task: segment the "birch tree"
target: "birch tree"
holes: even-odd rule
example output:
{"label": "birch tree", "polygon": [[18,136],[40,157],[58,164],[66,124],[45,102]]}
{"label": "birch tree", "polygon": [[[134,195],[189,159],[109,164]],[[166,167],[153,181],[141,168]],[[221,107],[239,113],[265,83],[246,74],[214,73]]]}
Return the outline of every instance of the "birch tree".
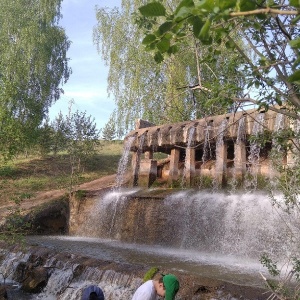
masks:
{"label": "birch tree", "polygon": [[[122,1],[121,8],[97,8],[97,16],[98,24],[94,31],[94,40],[103,59],[109,67],[108,82],[108,92],[114,98],[117,108],[112,117],[116,123],[118,135],[121,136],[134,126],[134,120],[139,117],[157,124],[176,122],[198,118],[212,114],[221,113],[227,110],[223,105],[223,98],[237,93],[236,90],[240,83],[239,71],[236,66],[237,59],[235,54],[215,57],[210,49],[203,48],[198,41],[194,39],[192,32],[185,37],[177,49],[178,55],[170,56],[159,64],[155,63],[153,53],[144,51],[144,46],[141,42],[143,38],[144,27],[149,28],[153,26],[152,19],[148,22],[137,14],[139,6],[146,2],[141,0]],[[179,1],[165,1],[161,1],[171,10]],[[211,52],[211,61],[202,63],[203,57]],[[212,95],[222,101],[211,103]],[[215,89],[216,84],[223,89]]]}
{"label": "birch tree", "polygon": [[0,155],[9,157],[26,148],[35,141],[38,127],[47,116],[49,107],[58,99],[62,91],[61,86],[68,80],[70,73],[66,53],[70,44],[63,29],[58,24],[60,13],[61,0],[46,1],[22,0],[11,1],[7,0],[0,0],[0,125]]}

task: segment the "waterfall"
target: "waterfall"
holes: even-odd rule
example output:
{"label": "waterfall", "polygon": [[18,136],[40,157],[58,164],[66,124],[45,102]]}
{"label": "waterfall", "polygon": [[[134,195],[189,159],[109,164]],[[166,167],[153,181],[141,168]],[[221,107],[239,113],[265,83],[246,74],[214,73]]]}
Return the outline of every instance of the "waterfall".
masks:
{"label": "waterfall", "polygon": [[[280,166],[282,166],[283,160],[283,150],[281,144],[277,142],[277,139],[273,137],[272,140],[272,149],[270,153],[269,173],[270,183],[271,189],[276,189],[276,187],[278,183],[278,181],[275,175],[277,174],[276,168],[275,165]],[[274,126],[274,135],[280,134],[280,131],[284,129],[284,126],[285,118],[283,114],[278,113],[276,116]]]}
{"label": "waterfall", "polygon": [[[164,198],[151,197],[139,198],[131,189],[122,201],[122,212],[115,221],[113,234],[114,238],[131,243],[166,246],[176,249],[184,249],[201,253],[210,253],[216,255],[236,256],[245,259],[250,258],[258,261],[263,252],[271,252],[276,258],[281,259],[286,253],[287,249],[298,251],[288,237],[298,234],[296,229],[286,228],[286,222],[300,229],[299,216],[291,214],[281,215],[277,208],[273,206],[268,196],[262,193],[225,195],[221,193],[213,193],[197,192],[193,190],[188,190],[172,194]],[[108,238],[109,223],[114,213],[113,208],[119,197],[113,193],[108,193],[103,200],[99,199],[97,213],[93,218],[92,222],[86,226],[82,225],[81,235],[90,236],[90,231],[84,233],[84,229],[93,226],[93,236]],[[278,201],[284,201],[282,196],[278,196]]]}
{"label": "waterfall", "polygon": [[134,166],[133,184],[135,186],[139,185],[138,184],[139,171],[140,165],[141,155],[143,152],[143,147],[146,135],[146,132],[139,137],[139,144],[138,148],[136,152],[135,160],[133,164]]}
{"label": "waterfall", "polygon": [[[250,153],[248,157],[249,166],[248,169],[248,173],[250,177],[247,181],[246,179],[244,184],[246,189],[247,190],[256,190],[257,188],[257,182],[259,171],[260,163],[259,158],[260,160],[260,152],[261,148],[259,144],[255,141],[254,141],[250,143]],[[259,113],[256,117],[254,121],[252,132],[253,137],[258,137],[263,131],[264,113]]]}
{"label": "waterfall", "polygon": [[117,194],[119,194],[118,200],[115,204],[114,211],[110,224],[109,235],[111,235],[117,213],[119,198],[120,200],[121,194],[117,192],[119,191],[120,192],[122,184],[124,183],[124,178],[127,170],[130,153],[131,146],[133,142],[135,139],[135,137],[129,137],[124,146],[122,155],[118,165],[118,167],[116,179],[116,184],[115,189]]}
{"label": "waterfall", "polygon": [[185,158],[184,167],[181,185],[182,188],[186,187],[188,185],[187,182],[188,181],[187,178],[190,177],[191,170],[190,157],[189,153],[188,153],[191,149],[191,148],[193,141],[195,131],[195,127],[193,126],[189,128],[188,127],[187,136],[187,142],[186,153]]}
{"label": "waterfall", "polygon": [[[48,252],[47,257],[33,255],[29,264],[40,264],[44,259],[43,267],[47,269],[49,278],[46,287],[38,294],[26,295],[22,293],[16,285],[13,289],[9,289],[9,299],[23,299],[46,300],[76,300],[81,299],[82,290],[89,285],[98,285],[103,291],[107,300],[122,299],[130,299],[136,289],[141,283],[140,279],[132,275],[112,270],[111,268],[100,269],[96,266],[90,266],[78,263],[75,261],[82,261],[82,257],[74,255],[64,258],[63,255]],[[7,254],[2,263],[2,268],[6,266],[6,272],[9,272],[12,277],[15,273],[15,265],[11,264],[12,260],[19,263],[24,261],[24,254],[20,252],[12,252]]]}
{"label": "waterfall", "polygon": [[245,135],[246,130],[245,125],[245,116],[243,116],[239,119],[238,123],[237,136],[236,143],[234,149],[234,161],[233,176],[229,183],[231,187],[231,191],[232,193],[236,192],[239,182],[238,183],[239,176],[242,180],[244,165],[243,156],[241,148],[245,142],[246,138],[246,133]]}
{"label": "waterfall", "polygon": [[202,162],[204,165],[211,156],[211,152],[210,141],[210,132],[212,129],[211,123],[210,122],[204,130],[205,134],[204,144],[203,151]]}
{"label": "waterfall", "polygon": [[213,190],[216,191],[221,187],[222,181],[222,180],[218,177],[223,176],[224,170],[224,166],[227,162],[227,157],[225,158],[223,154],[224,148],[223,150],[224,144],[224,136],[227,129],[228,121],[227,119],[224,119],[221,123],[218,129],[217,139],[216,142],[216,158],[215,175],[213,181]]}
{"label": "waterfall", "polygon": [[119,189],[122,185],[124,182],[124,177],[126,173],[127,169],[130,151],[131,146],[133,142],[135,139],[135,137],[129,137],[124,146],[121,158],[119,162],[118,167],[116,178],[116,188]]}
{"label": "waterfall", "polygon": [[237,139],[236,143],[239,144],[245,140],[245,118],[244,116],[239,120],[237,134]]}

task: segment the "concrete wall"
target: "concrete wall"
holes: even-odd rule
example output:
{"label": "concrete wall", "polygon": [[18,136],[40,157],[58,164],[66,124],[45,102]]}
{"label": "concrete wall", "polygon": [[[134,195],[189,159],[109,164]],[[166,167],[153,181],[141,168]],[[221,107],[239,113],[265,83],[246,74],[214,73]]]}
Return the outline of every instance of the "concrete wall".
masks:
{"label": "concrete wall", "polygon": [[[198,176],[207,176],[211,177],[220,184],[226,183],[227,179],[233,176],[243,179],[247,169],[254,174],[268,175],[270,169],[267,160],[271,145],[262,151],[260,157],[253,156],[254,148],[250,141],[250,137],[266,131],[273,132],[279,130],[279,125],[285,128],[290,126],[290,122],[286,116],[271,110],[264,112],[253,109],[196,120],[158,126],[154,126],[143,128],[139,126],[125,137],[125,142],[130,137],[135,137],[130,149],[134,153],[146,153],[145,158],[141,155],[135,162],[135,185],[150,187],[157,177],[167,180],[170,184],[183,176],[187,186],[192,186],[194,178]],[[169,155],[169,162],[161,166],[153,157],[154,152],[161,152]],[[148,123],[139,121],[139,125]]]}

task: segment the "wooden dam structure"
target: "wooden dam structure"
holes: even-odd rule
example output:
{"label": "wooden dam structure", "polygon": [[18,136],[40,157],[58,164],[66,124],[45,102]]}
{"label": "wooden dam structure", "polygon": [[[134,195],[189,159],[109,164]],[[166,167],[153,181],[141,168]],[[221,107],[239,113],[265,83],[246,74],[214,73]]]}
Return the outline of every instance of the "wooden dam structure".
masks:
{"label": "wooden dam structure", "polygon": [[[294,126],[292,122],[283,114],[271,110],[265,111],[252,110],[242,111],[195,120],[157,126],[146,121],[137,120],[135,129],[127,134],[124,141],[132,154],[131,170],[132,186],[150,187],[158,179],[165,180],[171,187],[176,182],[183,179],[186,186],[190,187],[194,186],[197,178],[209,177],[220,186],[225,185],[229,179],[233,177],[237,180],[244,180],[245,175],[250,173],[254,176],[270,176],[270,162],[268,158],[270,151],[274,145],[269,141],[261,149],[258,144],[251,142],[251,138],[267,131],[270,133]],[[282,163],[286,165],[293,164],[294,156],[290,153],[282,153]],[[156,152],[167,154],[165,159],[154,159]]]}

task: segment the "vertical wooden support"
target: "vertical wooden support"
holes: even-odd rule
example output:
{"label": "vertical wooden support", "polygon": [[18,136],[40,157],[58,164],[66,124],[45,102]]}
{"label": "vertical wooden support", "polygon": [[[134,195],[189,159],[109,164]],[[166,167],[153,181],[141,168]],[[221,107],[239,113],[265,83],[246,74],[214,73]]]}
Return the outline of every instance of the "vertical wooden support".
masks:
{"label": "vertical wooden support", "polygon": [[146,151],[144,154],[144,158],[147,159],[153,159],[153,151]]}
{"label": "vertical wooden support", "polygon": [[226,181],[227,167],[227,142],[224,141],[224,142],[219,145],[216,145],[216,162],[215,175],[215,179],[218,184],[222,186],[225,182]]}
{"label": "vertical wooden support", "polygon": [[132,161],[133,179],[132,186],[136,186],[138,185],[138,181],[140,165],[140,158],[141,154],[138,150],[137,152],[133,152],[132,157]]}
{"label": "vertical wooden support", "polygon": [[193,184],[193,180],[195,176],[195,148],[189,148],[189,146],[186,150],[185,170],[185,177],[187,186],[191,187]]}
{"label": "vertical wooden support", "polygon": [[142,159],[140,163],[140,168],[138,178],[138,186],[146,187],[149,188],[156,179],[157,177],[157,162],[156,160],[148,159]]}
{"label": "vertical wooden support", "polygon": [[168,180],[169,184],[172,184],[172,182],[177,180],[179,176],[179,172],[178,168],[179,166],[180,150],[178,149],[173,148],[171,151],[170,164],[169,175]]}
{"label": "vertical wooden support", "polygon": [[246,172],[246,160],[247,162],[246,153],[246,147],[245,142],[241,141],[239,143],[235,143],[234,146],[234,174],[236,179],[243,179],[244,176]]}

